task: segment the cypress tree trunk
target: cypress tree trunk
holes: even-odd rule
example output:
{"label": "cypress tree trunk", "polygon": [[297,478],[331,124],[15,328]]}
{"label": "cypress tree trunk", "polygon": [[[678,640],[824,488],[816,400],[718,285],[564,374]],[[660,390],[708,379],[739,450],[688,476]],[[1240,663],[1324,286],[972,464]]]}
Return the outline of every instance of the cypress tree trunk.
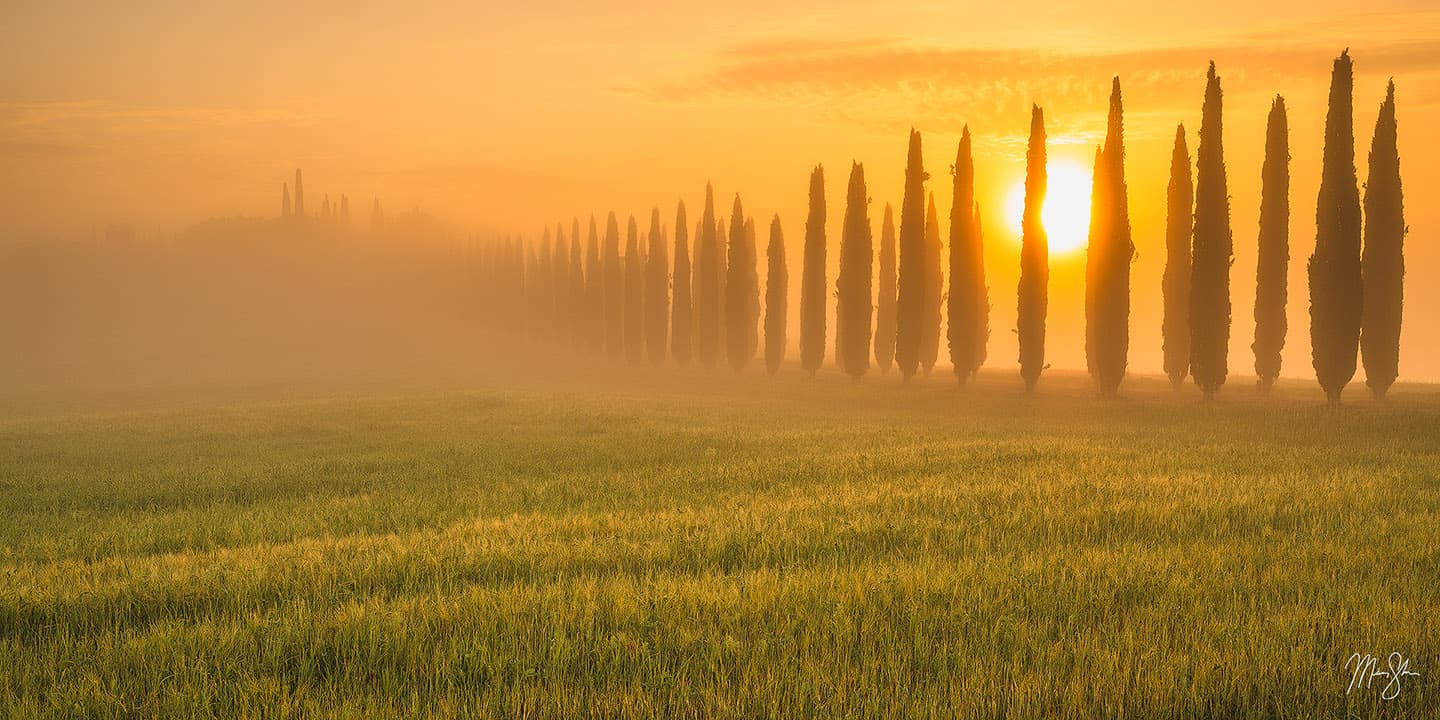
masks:
{"label": "cypress tree trunk", "polygon": [[1267,137],[1264,163],[1262,167],[1262,192],[1259,227],[1255,310],[1255,338],[1252,348],[1254,353],[1258,387],[1262,393],[1268,392],[1281,371],[1281,356],[1287,332],[1287,278],[1289,254],[1288,235],[1289,210],[1288,131],[1285,105],[1282,97],[1276,96],[1267,121]]}
{"label": "cypress tree trunk", "polygon": [[588,344],[591,353],[598,356],[604,352],[607,335],[608,312],[606,310],[606,285],[605,271],[599,244],[596,219],[591,215],[587,240],[587,260],[586,269],[587,295],[588,299],[586,317]]}
{"label": "cypress tree trunk", "polygon": [[953,189],[950,225],[949,269],[951,288],[947,304],[947,336],[949,355],[956,380],[963,386],[978,366],[977,357],[978,324],[983,295],[983,271],[979,266],[982,256],[978,235],[971,139],[967,124],[963,129],[953,170]]}
{"label": "cypress tree trunk", "polygon": [[670,284],[668,251],[660,223],[659,208],[652,209],[652,216],[648,235],[649,249],[646,261],[646,296],[643,309],[646,320],[646,348],[651,364],[656,367],[662,366],[668,349],[669,303]]}
{"label": "cypress tree trunk", "polygon": [[721,319],[719,313],[718,255],[719,250],[716,232],[712,186],[707,183],[706,196],[696,254],[696,272],[694,281],[698,359],[706,370],[713,368],[718,358],[719,346],[718,331]]}
{"label": "cypress tree trunk", "polygon": [[1196,203],[1193,237],[1191,294],[1190,300],[1191,352],[1190,364],[1192,376],[1209,400],[1225,381],[1228,370],[1227,360],[1231,313],[1229,290],[1229,274],[1233,250],[1226,173],[1224,164],[1222,138],[1222,92],[1213,61],[1209,67],[1197,158]]}
{"label": "cypress tree trunk", "polygon": [[625,280],[624,341],[628,363],[637,364],[643,361],[645,353],[645,332],[644,309],[645,281],[644,260],[641,255],[639,246],[638,227],[635,219],[632,214],[628,219],[625,265]]}
{"label": "cypress tree trunk", "polygon": [[887,373],[893,363],[896,331],[896,239],[891,206],[886,203],[882,225],[881,244],[879,252],[879,281],[874,348],[876,364],[882,373]]}
{"label": "cypress tree trunk", "polygon": [[973,210],[974,230],[973,234],[976,258],[974,264],[976,292],[974,355],[970,372],[972,376],[976,375],[987,359],[988,353],[987,345],[990,334],[989,313],[991,308],[984,266],[984,241],[983,226],[977,201]]}
{"label": "cypress tree trunk", "polygon": [[925,318],[925,208],[924,183],[929,178],[923,167],[920,133],[912,129],[910,133],[899,236],[899,259],[897,285],[897,311],[896,360],[902,375],[903,382],[908,383],[919,367]]}
{"label": "cypress tree trunk", "polygon": [[1193,189],[1189,154],[1183,124],[1177,127],[1172,155],[1169,184],[1167,190],[1167,258],[1162,283],[1164,314],[1162,326],[1163,348],[1163,368],[1174,389],[1179,390],[1189,372],[1190,342],[1190,328],[1191,242],[1193,226]]}
{"label": "cypress tree trunk", "polygon": [[1128,191],[1124,171],[1123,106],[1119,78],[1115,77],[1112,82],[1107,135],[1103,156],[1106,169],[1105,215],[1106,221],[1099,292],[1099,323],[1097,329],[1097,346],[1098,354],[1097,378],[1102,396],[1115,397],[1126,374],[1128,362],[1130,291],[1130,267],[1134,254],[1128,210]]}
{"label": "cypress tree trunk", "polygon": [[825,229],[826,209],[824,191],[823,167],[817,165],[811,173],[809,191],[809,210],[806,224],[802,272],[800,346],[802,366],[812,379],[822,364],[826,342],[826,248]]}
{"label": "cypress tree trunk", "polygon": [[623,357],[624,351],[625,304],[624,270],[621,259],[618,221],[613,211],[607,217],[603,249],[604,275],[605,348],[609,358],[616,359]]}
{"label": "cypress tree trunk", "polygon": [[692,313],[691,284],[691,266],[687,233],[687,219],[684,204],[682,200],[678,205],[676,223],[676,235],[674,247],[673,292],[673,305],[671,317],[671,354],[678,365],[682,367],[688,364],[692,354],[693,340],[691,330]]}
{"label": "cypress tree trunk", "polygon": [[924,375],[929,375],[938,358],[941,318],[945,297],[943,291],[943,279],[941,267],[941,258],[944,252],[940,234],[939,223],[932,191],[928,198],[925,233],[925,261],[924,314],[922,331],[920,361]]}
{"label": "cypress tree trunk", "polygon": [[755,258],[749,250],[750,244],[746,236],[746,222],[740,197],[736,195],[730,224],[729,249],[725,295],[727,358],[732,368],[738,372],[744,369],[753,357],[756,340],[756,316],[752,308],[758,306],[758,277]]}
{"label": "cypress tree trunk", "polygon": [[1317,205],[1317,244],[1308,264],[1310,299],[1312,359],[1318,380],[1331,404],[1338,404],[1344,387],[1353,377],[1356,367],[1362,306],[1361,219],[1354,156],[1352,104],[1353,69],[1347,49],[1334,63],[1326,124],[1326,137],[1322,165],[1322,178]]}
{"label": "cypress tree trunk", "polygon": [[[839,347],[843,370],[857,381],[869,370],[872,306],[873,247],[868,215],[868,199],[863,164],[854,163],[850,175],[840,252],[840,265],[836,288],[838,304],[837,321],[837,343]],[[843,345],[838,342],[843,337]]]}
{"label": "cypress tree trunk", "polygon": [[1389,84],[1376,124],[1369,159],[1369,172],[1365,196],[1366,223],[1364,230],[1363,272],[1364,292],[1361,344],[1367,383],[1376,399],[1382,399],[1398,375],[1399,342],[1401,325],[1404,269],[1403,242],[1407,229],[1404,222],[1393,79]]}
{"label": "cypress tree trunk", "polygon": [[765,331],[765,360],[768,373],[773,376],[781,368],[786,350],[786,335],[788,288],[788,274],[785,249],[780,220],[777,213],[772,220],[767,251],[767,268],[766,301],[764,325]]}
{"label": "cypress tree trunk", "polygon": [[588,341],[586,337],[587,325],[585,314],[587,308],[586,293],[585,257],[582,250],[578,218],[572,218],[570,245],[570,268],[568,309],[570,325],[569,333],[575,350],[580,351]]}
{"label": "cypress tree trunk", "polygon": [[1032,121],[1027,152],[1026,185],[1022,225],[1021,270],[1018,288],[1017,324],[1020,370],[1028,392],[1032,392],[1045,366],[1044,360],[1045,324],[1048,307],[1048,240],[1041,216],[1042,207],[1047,188],[1045,134],[1043,112],[1038,106],[1032,106]]}
{"label": "cypress tree trunk", "polygon": [[568,245],[565,238],[562,224],[557,223],[553,256],[552,276],[553,334],[557,344],[563,346],[568,345],[570,341],[569,329],[571,320],[569,303],[570,281],[570,259],[567,253]]}

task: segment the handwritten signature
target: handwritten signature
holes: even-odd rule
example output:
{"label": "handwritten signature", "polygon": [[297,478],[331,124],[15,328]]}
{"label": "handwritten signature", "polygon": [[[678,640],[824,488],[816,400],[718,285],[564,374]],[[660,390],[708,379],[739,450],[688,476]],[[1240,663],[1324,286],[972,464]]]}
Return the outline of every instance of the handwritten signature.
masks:
{"label": "handwritten signature", "polygon": [[1409,670],[1410,659],[1399,652],[1393,652],[1386,658],[1387,666],[1382,668],[1377,657],[1368,653],[1362,654],[1357,652],[1352,654],[1346,661],[1342,669],[1351,668],[1351,677],[1346,695],[1355,689],[1370,689],[1375,678],[1380,677],[1389,678],[1381,691],[1381,700],[1394,700],[1400,693],[1402,680],[1409,676],[1419,677],[1420,673]]}

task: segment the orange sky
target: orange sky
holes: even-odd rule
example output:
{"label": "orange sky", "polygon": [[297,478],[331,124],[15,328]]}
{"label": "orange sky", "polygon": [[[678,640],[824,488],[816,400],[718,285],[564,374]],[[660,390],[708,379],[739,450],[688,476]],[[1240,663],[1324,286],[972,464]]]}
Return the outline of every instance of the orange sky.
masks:
{"label": "orange sky", "polygon": [[[1363,183],[1370,135],[1387,76],[1396,80],[1407,219],[1407,313],[1400,378],[1440,380],[1440,343],[1425,320],[1440,310],[1440,289],[1414,280],[1440,273],[1440,252],[1430,240],[1440,212],[1424,201],[1440,188],[1440,146],[1424,143],[1420,129],[1440,126],[1440,13],[1421,0],[1373,2],[1357,16],[1354,2],[1216,2],[1159,8],[1148,2],[907,3],[733,2],[717,5],[653,2],[333,3],[79,3],[10,3],[0,13],[0,225],[25,235],[84,233],[97,224],[122,220],[165,231],[211,215],[275,213],[281,184],[298,165],[305,169],[310,203],[344,191],[363,209],[377,195],[391,211],[419,206],[468,230],[537,233],[542,224],[612,209],[642,217],[657,203],[669,222],[681,197],[696,211],[707,179],[725,206],[737,190],[757,219],[779,212],[792,249],[801,241],[808,168],[824,163],[835,243],[850,160],[865,162],[877,226],[886,201],[898,206],[907,128],[920,128],[940,214],[949,217],[949,167],[963,123],[973,129],[993,303],[991,367],[1011,367],[1018,243],[1003,215],[1006,196],[1022,176],[1029,103],[1045,107],[1052,158],[1089,166],[1103,134],[1109,78],[1118,73],[1124,86],[1131,216],[1139,257],[1133,267],[1132,369],[1158,372],[1165,185],[1175,123],[1185,122],[1194,152],[1207,60],[1216,60],[1225,92],[1225,138],[1235,240],[1231,382],[1250,382],[1255,239],[1265,116],[1274,93],[1283,93],[1290,108],[1292,184],[1290,331],[1283,374],[1310,378],[1304,263],[1314,242],[1314,211],[1330,60],[1348,45],[1356,62],[1357,165]],[[1050,356],[1058,367],[1082,367],[1081,252],[1053,258]]]}

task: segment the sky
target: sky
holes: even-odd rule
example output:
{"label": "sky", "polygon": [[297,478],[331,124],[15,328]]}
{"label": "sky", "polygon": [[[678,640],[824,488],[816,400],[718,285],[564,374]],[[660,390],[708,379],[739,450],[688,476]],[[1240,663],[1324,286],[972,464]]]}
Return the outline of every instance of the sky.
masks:
{"label": "sky", "polygon": [[[1314,245],[1314,215],[1331,61],[1347,46],[1355,60],[1356,161],[1363,184],[1369,140],[1388,78],[1396,81],[1407,224],[1406,324],[1402,338],[1401,379],[1440,380],[1440,342],[1429,321],[1440,308],[1440,287],[1414,280],[1440,272],[1440,253],[1432,239],[1440,213],[1428,200],[1440,187],[1440,144],[1427,143],[1420,130],[1440,126],[1440,12],[1431,0],[1357,2],[1232,0],[1162,7],[1152,2],[730,2],[410,2],[57,2],[5,4],[0,15],[0,227],[19,237],[65,237],[111,222],[132,222],[144,232],[170,232],[206,217],[278,213],[282,183],[304,167],[308,203],[345,193],[362,209],[378,197],[388,212],[419,207],[467,232],[539,234],[543,227],[612,211],[645,219],[655,205],[670,224],[679,200],[696,216],[708,181],[724,209],[738,192],[761,228],[778,212],[797,274],[809,172],[818,163],[826,169],[833,265],[850,162],[865,163],[876,232],[886,202],[899,207],[908,129],[920,129],[939,215],[949,218],[950,168],[962,127],[972,129],[992,304],[990,365],[1013,365],[1018,238],[1005,208],[1022,175],[1030,105],[1045,108],[1051,162],[1089,167],[1103,134],[1111,76],[1119,75],[1124,92],[1130,212],[1138,257],[1133,265],[1132,370],[1159,372],[1165,187],[1175,126],[1184,123],[1193,157],[1208,61],[1215,60],[1225,94],[1224,137],[1235,239],[1231,382],[1249,382],[1259,184],[1266,114],[1277,92],[1289,107],[1292,166],[1289,331],[1283,374],[1311,378],[1304,262]],[[1049,352],[1056,367],[1083,367],[1083,250],[1053,257]]]}

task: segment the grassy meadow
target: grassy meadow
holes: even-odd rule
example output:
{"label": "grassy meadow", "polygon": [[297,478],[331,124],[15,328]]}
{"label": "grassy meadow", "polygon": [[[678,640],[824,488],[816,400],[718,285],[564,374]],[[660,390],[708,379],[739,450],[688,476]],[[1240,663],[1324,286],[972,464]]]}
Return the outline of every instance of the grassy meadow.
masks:
{"label": "grassy meadow", "polygon": [[[385,385],[173,389],[87,396],[6,395],[0,403],[0,718],[709,717],[1177,717],[1426,717],[1440,700],[1440,388],[1401,384],[1383,405],[1353,384],[1344,407],[1328,409],[1314,383],[1285,382],[1267,399],[1236,380],[1208,405],[1153,378],[1131,378],[1118,401],[1096,401],[1082,378],[1052,373],[1030,399],[1011,372],[992,371],[964,392],[941,374],[902,388],[893,374],[854,384],[838,376],[765,378],[758,373],[605,370],[586,380],[446,388]],[[1347,695],[1349,654],[1398,652],[1412,660],[1397,698],[1381,700],[1383,679]]]}

